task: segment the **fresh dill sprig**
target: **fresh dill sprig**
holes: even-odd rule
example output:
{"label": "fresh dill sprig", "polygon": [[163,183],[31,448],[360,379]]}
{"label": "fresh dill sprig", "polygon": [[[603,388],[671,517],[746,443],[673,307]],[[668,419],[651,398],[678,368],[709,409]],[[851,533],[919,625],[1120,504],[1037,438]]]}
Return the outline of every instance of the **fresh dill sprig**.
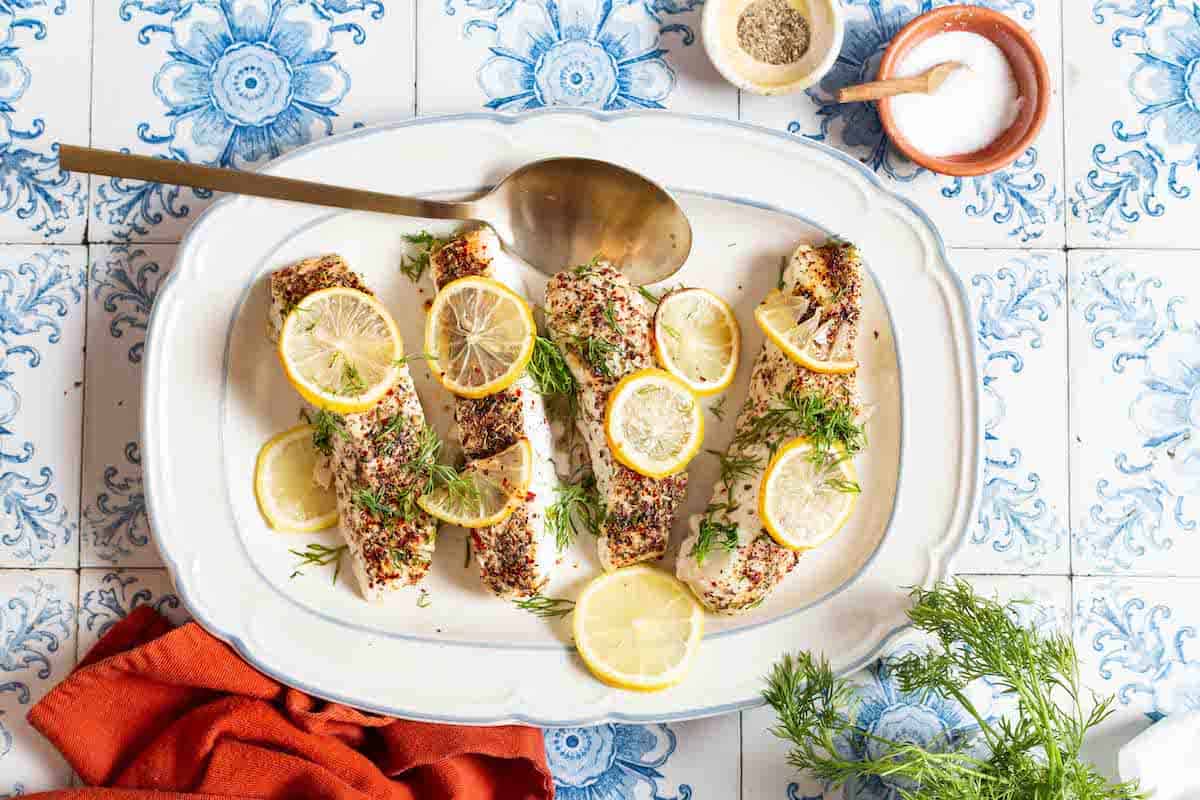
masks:
{"label": "fresh dill sprig", "polygon": [[789,261],[789,257],[784,255],[781,259],[781,264],[779,270],[776,286],[781,292],[785,287],[785,282],[784,278]]}
{"label": "fresh dill sprig", "polygon": [[[962,708],[975,725],[974,736],[937,737],[928,745],[889,738],[859,725],[854,715],[847,712],[854,700],[853,688],[845,679],[835,677],[828,662],[807,652],[786,656],[772,668],[763,696],[779,717],[772,733],[792,744],[788,764],[832,788],[884,777],[907,800],[1010,800],[1016,798],[1071,798],[1075,800],[1134,800],[1145,797],[1135,782],[1113,783],[1080,757],[1086,735],[1112,715],[1114,698],[1091,695],[1085,706],[1077,653],[1070,633],[1042,633],[1019,623],[1016,604],[1004,605],[976,594],[968,582],[959,579],[910,592],[914,603],[908,614],[914,628],[936,638],[937,647],[906,653],[889,664],[900,692],[910,696],[943,698]],[[972,701],[968,687],[979,678],[1013,702],[1014,713],[994,719],[984,716]],[[871,754],[860,761],[846,756],[838,742],[866,740]]]}
{"label": "fresh dill sprig", "polygon": [[600,376],[612,378],[616,377],[608,361],[609,356],[619,350],[621,346],[594,335],[585,337],[574,336],[573,343],[580,352],[584,359]]}
{"label": "fresh dill sprig", "polygon": [[603,315],[607,323],[612,330],[619,335],[623,335],[624,331],[616,319],[616,311],[614,301],[609,298],[604,305]]}
{"label": "fresh dill sprig", "polygon": [[412,354],[403,356],[392,363],[397,366],[406,366],[415,361],[423,360],[426,361],[437,360],[437,355],[429,353],[422,353],[418,354]]}
{"label": "fresh dill sprig", "polygon": [[314,429],[312,436],[313,447],[325,455],[331,455],[333,448],[333,440],[335,436],[347,441],[351,438],[345,428],[344,418],[342,416],[324,409],[319,409],[310,416],[306,413],[306,417]]}
{"label": "fresh dill sprig", "polygon": [[419,593],[416,604],[418,608],[429,608],[432,604],[432,599],[427,589],[422,588]]}
{"label": "fresh dill sprig", "polygon": [[708,409],[718,421],[723,421],[726,410],[725,406],[727,401],[727,396],[723,395]]}
{"label": "fresh dill sprig", "polygon": [[592,273],[599,265],[602,257],[601,254],[595,254],[589,262],[573,267],[572,272],[579,277],[584,277]]}
{"label": "fresh dill sprig", "polygon": [[562,353],[552,340],[542,336],[536,336],[534,348],[527,370],[534,382],[538,392],[543,395],[555,395],[572,396],[576,394],[578,387],[574,377],[566,363]]}
{"label": "fresh dill sprig", "polygon": [[293,578],[304,574],[299,568],[310,566],[323,566],[333,563],[335,567],[332,578],[332,583],[336,584],[340,572],[342,557],[348,550],[348,545],[342,545],[331,548],[319,543],[310,543],[302,550],[289,549],[289,553],[301,559],[296,568],[289,577]]}
{"label": "fresh dill sprig", "polygon": [[547,597],[538,594],[515,602],[515,607],[543,618],[557,618],[566,616],[574,610],[575,602],[564,598],[553,598]]}
{"label": "fresh dill sprig", "polygon": [[856,494],[861,493],[861,487],[857,482],[838,477],[831,477],[826,480],[826,485],[838,492]]}
{"label": "fresh dill sprig", "polygon": [[718,459],[720,471],[718,480],[726,487],[728,497],[730,503],[738,482],[752,479],[762,466],[762,459],[758,456],[737,454],[732,452],[724,453],[712,449],[705,451]]}
{"label": "fresh dill sprig", "polygon": [[560,484],[556,489],[556,501],[545,509],[546,528],[555,534],[556,546],[559,552],[565,550],[579,534],[580,527],[598,537],[605,517],[605,509],[597,488],[594,476],[590,473],[577,483]]}
{"label": "fresh dill sprig", "polygon": [[401,414],[395,414],[388,418],[382,427],[371,439],[376,443],[381,443],[380,452],[385,455],[391,455],[400,440],[400,434],[407,422],[406,418]]}
{"label": "fresh dill sprig", "polygon": [[403,238],[418,250],[413,257],[402,257],[399,270],[414,283],[418,283],[430,265],[430,258],[439,249],[451,240],[451,238],[439,238],[424,230],[416,234],[405,234]]}
{"label": "fresh dill sprig", "polygon": [[357,367],[348,359],[343,356],[342,383],[342,392],[346,394],[357,396],[361,396],[366,391],[367,387],[366,383]]}
{"label": "fresh dill sprig", "polygon": [[639,294],[648,301],[655,305],[659,304],[662,298],[656,295],[644,286],[637,286],[636,288]]}
{"label": "fresh dill sprig", "polygon": [[402,515],[393,505],[387,503],[382,492],[377,490],[371,490],[364,487],[357,487],[351,494],[351,502],[357,506],[377,517],[386,519]]}
{"label": "fresh dill sprig", "polygon": [[665,322],[659,322],[665,332],[677,341],[682,341],[682,335],[678,329]]}
{"label": "fresh dill sprig", "polygon": [[735,435],[730,447],[744,450],[756,446],[762,446],[773,452],[787,437],[804,436],[810,440],[814,452],[824,459],[835,446],[840,446],[847,455],[852,455],[862,450],[866,444],[864,427],[855,421],[855,410],[849,403],[830,400],[815,392],[801,393],[788,392],[778,405],[770,407]]}
{"label": "fresh dill sprig", "polygon": [[737,548],[739,539],[737,526],[731,523],[718,522],[712,517],[714,512],[710,511],[698,526],[698,535],[688,556],[695,558],[698,564],[702,564],[712,551],[719,548],[731,552]]}

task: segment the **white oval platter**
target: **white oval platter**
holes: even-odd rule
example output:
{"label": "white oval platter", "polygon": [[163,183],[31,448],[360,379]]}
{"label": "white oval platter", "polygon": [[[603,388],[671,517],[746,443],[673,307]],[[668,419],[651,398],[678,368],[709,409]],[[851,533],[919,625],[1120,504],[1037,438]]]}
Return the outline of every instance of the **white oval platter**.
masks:
{"label": "white oval platter", "polygon": [[[270,531],[256,510],[251,478],[256,449],[272,434],[296,422],[301,403],[285,381],[265,332],[266,274],[297,259],[329,252],[342,254],[393,311],[410,350],[418,352],[429,282],[415,286],[396,269],[409,248],[402,235],[445,224],[242,198],[225,198],[199,217],[180,246],[175,267],[159,294],[149,327],[143,402],[145,492],[155,538],[180,595],[195,618],[260,670],[303,691],[380,713],[416,719],[473,724],[524,722],[545,726],[674,720],[722,713],[759,704],[763,676],[782,653],[806,648],[823,652],[842,674],[864,665],[904,623],[908,588],[948,576],[979,492],[981,427],[970,309],[935,228],[914,205],[888,192],[860,163],[817,143],[729,121],[652,112],[615,115],[546,111],[517,117],[477,114],[415,120],[355,131],[310,145],[268,165],[273,174],[392,192],[452,197],[481,190],[521,163],[554,155],[582,155],[621,163],[670,187],[688,213],[696,235],[692,256],[676,280],[713,289],[732,303],[743,327],[742,365],[722,421],[709,407],[706,447],[724,448],[761,338],[750,312],[776,279],[779,262],[800,242],[839,236],[859,245],[869,270],[858,349],[860,388],[873,413],[868,423],[869,448],[856,459],[864,490],[853,520],[833,542],[805,557],[765,605],[740,618],[709,617],[703,645],[687,681],[665,692],[642,694],[611,689],[592,679],[570,646],[570,621],[545,621],[485,594],[465,553],[462,531],[443,529],[423,600],[414,589],[377,606],[361,600],[348,569],[334,582],[328,569],[296,569],[290,550],[314,541],[336,544],[336,531],[308,536]],[[548,595],[571,597],[598,569],[592,541],[578,541],[563,556]],[[714,458],[693,461],[688,498],[672,540],[681,540],[688,515],[704,508],[716,475]],[[430,423],[446,433],[450,399],[419,366],[412,371]],[[544,279],[512,260],[503,271],[507,282],[538,304]],[[662,564],[673,570],[674,549]]]}

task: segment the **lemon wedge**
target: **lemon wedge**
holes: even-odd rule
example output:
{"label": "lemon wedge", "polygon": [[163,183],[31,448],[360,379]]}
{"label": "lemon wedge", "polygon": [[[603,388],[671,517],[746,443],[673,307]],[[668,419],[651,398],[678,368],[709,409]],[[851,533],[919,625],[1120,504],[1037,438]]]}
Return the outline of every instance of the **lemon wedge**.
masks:
{"label": "lemon wedge", "polygon": [[581,657],[592,673],[604,683],[621,688],[645,691],[659,690],[677,684],[685,677],[703,634],[703,611],[686,586],[667,573],[644,564],[621,569],[598,576],[583,589],[574,608],[573,629],[575,644]]}
{"label": "lemon wedge", "polygon": [[685,382],[692,391],[702,396],[715,394],[727,388],[734,378],[738,365],[740,345],[740,329],[733,311],[725,301],[707,289],[691,288],[670,293],[660,301],[654,319],[654,347],[657,360],[669,372]]}
{"label": "lemon wedge", "polygon": [[536,337],[536,327],[531,309],[522,298],[498,281],[480,276],[468,276],[449,283],[438,292],[430,309],[426,325],[425,350],[435,357],[429,362],[430,369],[446,389],[457,395],[470,398],[479,398],[504,390],[513,384],[524,371],[532,355]]}
{"label": "lemon wedge", "polygon": [[662,478],[682,471],[699,451],[704,437],[703,411],[697,398],[682,380],[661,369],[644,369],[630,374],[621,380],[608,396],[605,419],[605,434],[614,457],[629,469],[651,478]]}
{"label": "lemon wedge", "polygon": [[401,373],[396,361],[403,356],[403,343],[396,325],[384,307],[372,296],[352,288],[334,287],[312,293],[299,302],[285,318],[279,340],[278,353],[289,380],[300,395],[314,406],[338,413],[362,412],[371,408],[395,385]]}
{"label": "lemon wedge", "polygon": [[854,371],[858,366],[855,360],[829,360],[819,355],[817,347],[824,342],[830,323],[820,323],[820,306],[811,302],[808,298],[783,292],[776,288],[771,291],[755,311],[755,319],[768,338],[793,361],[815,372],[840,374]]}
{"label": "lemon wedge", "polygon": [[497,524],[507,518],[525,497],[532,480],[533,466],[533,452],[529,440],[522,438],[509,447],[490,457],[471,462],[455,480],[438,484],[433,491],[418,498],[418,505],[429,514],[442,521],[468,528],[479,528]]}
{"label": "lemon wedge", "polygon": [[300,532],[322,530],[338,523],[337,499],[330,479],[323,485],[317,481],[318,469],[325,461],[313,445],[313,426],[299,425],[273,437],[262,447],[257,458],[254,479],[255,492],[260,510],[272,528]]}
{"label": "lemon wedge", "polygon": [[853,463],[839,447],[833,451],[831,459],[814,461],[811,443],[805,437],[797,437],[780,448],[770,462],[760,485],[759,500],[759,515],[762,523],[774,540],[783,547],[799,551],[811,549],[829,540],[843,527],[852,514],[859,494]]}

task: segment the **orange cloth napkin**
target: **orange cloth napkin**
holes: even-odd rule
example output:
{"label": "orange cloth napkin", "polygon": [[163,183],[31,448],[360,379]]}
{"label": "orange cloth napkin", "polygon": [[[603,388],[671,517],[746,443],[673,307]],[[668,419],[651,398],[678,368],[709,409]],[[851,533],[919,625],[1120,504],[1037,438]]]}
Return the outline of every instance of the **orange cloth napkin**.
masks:
{"label": "orange cloth napkin", "polygon": [[315,798],[337,800],[550,800],[554,793],[540,732],[532,728],[447,726],[389,719],[323,701],[282,685],[254,670],[226,645],[192,622],[175,629],[154,610],[143,606],[109,630],[70,676],[29,711],[29,721],[61,751],[79,775],[91,788],[34,795],[42,800],[146,800],[185,796],[200,798]]}

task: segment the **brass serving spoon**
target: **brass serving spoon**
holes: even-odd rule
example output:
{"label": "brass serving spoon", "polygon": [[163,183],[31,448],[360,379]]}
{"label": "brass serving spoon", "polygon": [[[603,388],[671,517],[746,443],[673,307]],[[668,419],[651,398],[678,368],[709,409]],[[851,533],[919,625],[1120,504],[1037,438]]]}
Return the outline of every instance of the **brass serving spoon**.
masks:
{"label": "brass serving spoon", "polygon": [[58,154],[63,170],[157,182],[302,203],[423,218],[478,221],[491,226],[509,251],[548,275],[588,261],[598,254],[615,263],[635,284],[655,283],[671,276],[684,264],[693,243],[689,219],[668,191],[639,174],[607,162],[582,158],[552,158],[523,165],[479,197],[453,202],[428,200],[214,167],[62,144]]}
{"label": "brass serving spoon", "polygon": [[896,78],[865,83],[839,89],[836,95],[838,103],[870,101],[907,93],[931,93],[937,90],[951,74],[967,66],[960,61],[947,61],[936,65],[916,76],[905,78]]}

